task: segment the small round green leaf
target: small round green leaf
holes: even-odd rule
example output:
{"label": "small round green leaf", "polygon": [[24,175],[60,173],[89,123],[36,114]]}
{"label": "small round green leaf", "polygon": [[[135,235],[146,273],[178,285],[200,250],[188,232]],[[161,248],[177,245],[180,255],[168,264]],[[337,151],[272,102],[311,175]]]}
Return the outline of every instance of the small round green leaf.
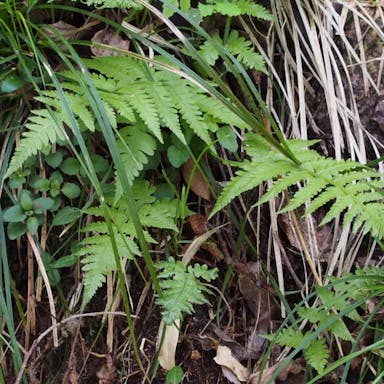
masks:
{"label": "small round green leaf", "polygon": [[11,189],[16,189],[20,187],[25,183],[26,179],[24,176],[13,175],[11,179],[9,180],[8,185]]}
{"label": "small round green leaf", "polygon": [[5,222],[16,223],[24,221],[26,218],[26,216],[23,210],[20,205],[16,205],[11,207],[4,211],[4,214],[3,219]]}
{"label": "small round green leaf", "polygon": [[25,190],[22,190],[20,194],[20,205],[24,211],[29,211],[33,209],[33,200],[32,196],[30,192]]}
{"label": "small round green leaf", "polygon": [[94,154],[92,155],[91,156],[91,160],[94,167],[96,173],[104,173],[108,170],[109,166],[109,162],[103,157],[99,155]]}
{"label": "small round green leaf", "polygon": [[30,186],[35,189],[37,189],[42,192],[45,192],[49,190],[50,188],[50,182],[49,180],[44,178],[36,177],[35,179],[30,182]]}
{"label": "small round green leaf", "polygon": [[8,225],[8,231],[7,229],[8,236],[10,240],[14,240],[18,238],[24,234],[27,230],[26,224],[21,222],[10,222]]}
{"label": "small round green leaf", "polygon": [[63,151],[62,151],[59,150],[55,152],[45,156],[45,162],[51,167],[55,169],[56,168],[62,163],[63,159]]}
{"label": "small round green leaf", "polygon": [[37,199],[34,201],[34,212],[37,214],[41,214],[45,211],[51,209],[54,204],[54,200],[50,198],[46,197],[42,197]]}
{"label": "small round green leaf", "polygon": [[68,182],[66,184],[65,182],[61,190],[64,195],[70,199],[74,199],[80,196],[81,192],[81,191],[80,187],[76,184]]}
{"label": "small round green leaf", "polygon": [[176,167],[174,168],[179,168],[182,164],[186,162],[190,156],[190,155],[186,147],[182,148],[177,147],[173,145],[172,145],[168,147],[167,151],[167,155],[170,162],[172,166]]}
{"label": "small round green leaf", "polygon": [[179,384],[182,382],[184,374],[183,369],[179,366],[175,366],[167,373],[166,378],[166,384]]}
{"label": "small round green leaf", "polygon": [[68,158],[64,160],[60,167],[61,171],[66,174],[69,175],[76,175],[79,173],[80,169],[80,165],[77,159],[73,158]]}
{"label": "small round green leaf", "polygon": [[81,214],[80,209],[73,207],[65,207],[58,211],[57,213],[54,217],[52,223],[52,225],[56,226],[61,225],[65,225],[70,223],[79,218]]}
{"label": "small round green leaf", "polygon": [[39,226],[39,222],[37,218],[33,216],[28,218],[26,224],[28,232],[29,232],[33,235],[36,234]]}
{"label": "small round green leaf", "polygon": [[68,255],[62,257],[56,261],[55,261],[52,263],[51,263],[50,267],[53,268],[57,269],[69,267],[73,266],[78,260],[78,257],[73,255]]}
{"label": "small round green leaf", "polygon": [[223,147],[231,152],[236,152],[238,148],[238,144],[237,139],[235,132],[232,128],[228,126],[225,126],[218,129],[217,133],[217,137],[219,142]]}

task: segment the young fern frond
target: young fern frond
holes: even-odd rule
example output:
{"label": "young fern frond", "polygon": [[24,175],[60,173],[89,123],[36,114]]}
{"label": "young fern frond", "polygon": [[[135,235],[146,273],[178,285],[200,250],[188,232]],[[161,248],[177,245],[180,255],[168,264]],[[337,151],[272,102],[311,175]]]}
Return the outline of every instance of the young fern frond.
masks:
{"label": "young fern frond", "polygon": [[208,269],[207,265],[201,265],[197,264],[193,266],[187,266],[182,262],[171,257],[166,261],[161,261],[156,264],[160,271],[158,276],[160,280],[160,284],[164,293],[163,297],[158,299],[157,303],[163,308],[162,312],[163,318],[166,324],[172,324],[177,320],[182,319],[183,314],[189,314],[193,312],[193,305],[207,303],[204,293],[209,293],[209,291],[198,279],[202,279],[209,282],[213,280],[217,277],[217,269]]}
{"label": "young fern frond", "polygon": [[307,362],[320,374],[322,374],[326,365],[327,365],[329,357],[329,351],[325,338],[320,338],[322,339],[317,339],[310,343],[307,348],[304,349],[304,356]]}
{"label": "young fern frond", "polygon": [[[84,0],[82,2],[89,6],[93,6],[101,8],[129,8],[140,9],[143,7],[134,0]],[[74,1],[78,1],[76,0],[71,0]]]}
{"label": "young fern frond", "polygon": [[[242,64],[247,68],[262,72],[265,72],[265,68],[264,61],[261,55],[255,51],[252,45],[252,42],[239,35],[239,31],[232,30],[229,35],[226,43],[224,43],[219,35],[215,34],[212,38],[220,44]],[[200,47],[199,52],[209,65],[213,66],[219,58],[219,54],[214,44],[211,40],[207,40]]]}
{"label": "young fern frond", "polygon": [[[85,210],[85,213],[98,218],[98,220],[88,225],[81,230],[84,232],[90,232],[92,235],[79,242],[77,251],[73,254],[82,258],[84,277],[84,287],[83,306],[85,306],[94,295],[99,287],[103,285],[105,281],[105,276],[109,273],[116,270],[116,266],[107,225],[106,221],[100,220],[104,215],[103,209],[96,207]],[[148,182],[140,181],[136,181],[133,185],[133,189],[138,215],[143,226],[148,227],[166,229],[177,231],[176,221],[178,201],[166,200],[157,201],[153,195],[155,189],[150,187]],[[136,233],[132,222],[129,217],[128,208],[125,201],[120,201],[114,208],[110,208],[110,214],[114,231],[118,253],[122,260],[132,259],[141,254],[136,243]],[[155,241],[148,232],[145,232],[145,237],[147,242],[154,243]]]}
{"label": "young fern frond", "polygon": [[[320,375],[323,372],[329,357],[329,349],[326,343],[326,337],[320,337],[322,332],[326,332],[334,336],[344,340],[354,342],[354,340],[343,320],[343,316],[351,319],[358,323],[364,322],[357,310],[358,304],[355,303],[359,301],[361,305],[372,300],[372,298],[384,295],[384,268],[380,267],[374,267],[362,269],[358,268],[354,274],[349,273],[342,277],[331,277],[331,283],[328,287],[320,286],[316,286],[316,295],[322,302],[315,307],[308,308],[302,303],[297,306],[298,322],[304,321],[309,322],[312,330],[304,333],[297,329],[297,326],[292,325],[280,330],[275,334],[266,336],[267,339],[281,345],[297,349],[305,345],[305,340],[315,332],[319,337],[303,348],[304,357],[311,366],[317,370]],[[333,316],[334,322],[329,321]]]}
{"label": "young fern frond", "polygon": [[384,182],[382,174],[366,167],[362,164],[349,160],[343,160],[339,161],[321,156],[315,151],[307,148],[315,142],[299,140],[288,140],[287,144],[300,163],[295,163],[279,152],[269,147],[263,138],[254,134],[249,134],[245,149],[252,159],[238,165],[240,169],[234,177],[223,190],[211,215],[215,214],[234,198],[243,192],[258,186],[265,181],[273,179],[274,183],[267,192],[255,205],[260,205],[271,200],[290,187],[296,187],[299,182],[302,186],[293,194],[288,203],[281,212],[290,211],[307,203],[306,214],[309,214],[326,204],[330,204],[330,208],[322,221],[323,225],[345,212],[343,224],[347,225],[353,222],[353,232],[362,227],[364,233],[370,232],[372,236],[379,238],[384,237],[384,214],[383,195]]}
{"label": "young fern frond", "polygon": [[269,20],[273,20],[273,18],[269,11],[262,6],[256,3],[252,0],[207,0],[205,5],[200,1],[198,7],[202,17],[206,17],[215,14],[219,14],[232,17],[233,16],[239,16],[246,15],[262,19]]}

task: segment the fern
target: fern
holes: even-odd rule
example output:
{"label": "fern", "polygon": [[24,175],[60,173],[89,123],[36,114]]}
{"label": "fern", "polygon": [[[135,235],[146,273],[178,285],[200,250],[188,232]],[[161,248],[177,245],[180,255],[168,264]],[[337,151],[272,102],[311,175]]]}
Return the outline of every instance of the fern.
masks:
{"label": "fern", "polygon": [[[261,55],[255,52],[251,42],[243,37],[239,36],[239,32],[232,29],[225,44],[224,43],[218,34],[214,34],[212,37],[216,42],[220,44],[241,63],[248,68],[263,72],[266,72],[263,59]],[[199,53],[209,65],[213,66],[219,57],[219,54],[213,41],[207,40],[200,46]]]}
{"label": "fern", "polygon": [[200,1],[198,7],[202,17],[206,17],[215,14],[219,14],[227,16],[239,16],[246,15],[256,17],[262,19],[269,20],[273,19],[272,15],[262,6],[258,4],[251,0],[207,0],[205,5]]}
{"label": "fern", "polygon": [[217,269],[208,270],[207,266],[197,264],[193,266],[185,266],[185,264],[171,257],[166,261],[161,261],[156,264],[160,271],[158,275],[163,292],[163,297],[158,298],[157,302],[163,309],[162,313],[165,323],[172,324],[177,320],[182,318],[183,314],[191,314],[193,311],[193,305],[207,303],[204,293],[209,293],[208,289],[197,280],[202,279],[209,282],[213,280],[217,277]]}
{"label": "fern", "polygon": [[[134,0],[83,0],[82,2],[89,6],[93,6],[101,8],[127,8],[140,9],[143,7]],[[71,0],[74,1],[78,1],[76,0]]]}
{"label": "fern", "polygon": [[240,169],[234,177],[223,190],[211,215],[215,214],[235,197],[242,193],[255,187],[268,180],[273,179],[274,183],[267,192],[255,205],[260,205],[274,198],[283,191],[292,186],[296,186],[300,182],[304,184],[293,195],[289,202],[281,212],[285,212],[295,209],[311,200],[306,209],[306,214],[310,214],[325,204],[331,205],[321,224],[325,224],[345,212],[343,223],[347,225],[353,222],[353,232],[362,227],[364,233],[370,232],[373,237],[382,238],[384,234],[383,175],[357,162],[346,160],[339,161],[321,156],[316,151],[308,149],[315,141],[291,140],[287,141],[288,146],[299,162],[298,164],[289,159],[279,152],[271,148],[263,138],[254,134],[249,134],[247,142],[247,152],[253,158],[238,165]]}
{"label": "fern", "polygon": [[[106,275],[111,272],[116,270],[116,266],[107,224],[104,220],[100,219],[104,217],[104,212],[101,208],[96,207],[85,210],[85,213],[99,219],[94,222],[84,227],[81,231],[93,233],[92,235],[79,242],[78,249],[73,256],[81,257],[81,261],[83,265],[84,279],[84,286],[83,307],[86,305],[100,287],[104,284]],[[155,188],[151,187],[148,182],[137,180],[133,185],[133,192],[135,199],[135,205],[138,211],[138,215],[143,226],[148,227],[177,230],[176,222],[178,201],[174,200],[166,200],[158,201],[153,195]],[[115,207],[110,209],[110,213],[119,256],[123,259],[132,259],[140,254],[139,248],[136,244],[136,233],[132,222],[129,217],[128,208],[125,201],[121,200]],[[155,241],[148,232],[145,232],[145,237],[147,242],[154,243]]]}
{"label": "fern", "polygon": [[307,346],[304,351],[304,356],[307,362],[320,374],[322,374],[327,363],[329,358],[329,351],[324,338],[315,340]]}
{"label": "fern", "polygon": [[[346,317],[358,322],[363,322],[356,309],[357,304],[353,304],[357,301],[367,301],[377,296],[382,296],[384,293],[384,268],[376,267],[362,269],[357,269],[354,274],[349,273],[342,278],[331,277],[332,284],[328,287],[316,286],[316,293],[321,302],[318,306],[311,308],[304,307],[303,303],[297,307],[297,312],[299,321],[308,321],[315,330],[321,328],[324,332],[328,332],[337,337],[347,341],[354,341],[343,320],[341,313]],[[310,344],[303,348],[304,357],[311,366],[317,370],[320,375],[323,372],[329,357],[328,349],[325,336],[317,339]],[[304,333],[297,329],[293,325],[281,330],[276,335],[267,335],[266,338],[279,344],[296,349],[304,345],[305,341],[314,331],[308,331]],[[334,323],[328,324],[332,315],[335,319]]]}
{"label": "fern", "polygon": [[[114,128],[118,128],[118,122],[124,122],[124,128],[116,134],[120,152],[126,158],[129,179],[133,181],[157,147],[152,136],[162,143],[163,139],[162,129],[169,129],[182,143],[186,143],[182,126],[187,126],[199,137],[208,144],[212,141],[211,134],[217,131],[221,124],[234,125],[242,129],[246,125],[232,112],[224,108],[220,102],[207,95],[203,90],[186,80],[168,71],[151,68],[139,61],[128,57],[102,57],[84,61],[93,72],[91,77],[97,89],[110,122]],[[50,108],[50,113],[45,109],[34,111],[28,122],[20,144],[16,149],[6,175],[11,175],[32,155],[46,146],[55,144],[58,140],[65,141],[64,127],[72,127],[57,91],[46,91],[38,100]],[[92,132],[98,129],[93,112],[90,108],[83,90],[76,80],[77,76],[68,72],[62,72],[62,87],[65,91],[66,100],[81,128]]]}

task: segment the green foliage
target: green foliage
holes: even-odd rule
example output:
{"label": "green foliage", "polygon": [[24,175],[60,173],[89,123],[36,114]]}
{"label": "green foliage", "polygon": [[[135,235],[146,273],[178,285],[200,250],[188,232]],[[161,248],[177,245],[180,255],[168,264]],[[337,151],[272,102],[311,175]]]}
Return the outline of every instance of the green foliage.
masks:
{"label": "green foliage", "polygon": [[260,205],[274,198],[290,187],[302,183],[301,187],[293,195],[289,202],[281,212],[287,212],[307,203],[311,199],[306,208],[306,215],[310,214],[326,204],[330,204],[330,208],[320,224],[325,224],[345,212],[343,224],[347,225],[353,222],[353,230],[357,231],[362,226],[364,234],[370,232],[372,236],[380,238],[384,237],[384,210],[382,189],[384,186],[383,175],[357,162],[349,160],[336,160],[319,155],[316,151],[308,149],[316,141],[288,140],[287,145],[300,163],[298,164],[286,157],[281,153],[271,148],[261,136],[249,134],[246,143],[246,150],[251,159],[238,165],[240,169],[234,178],[230,181],[221,194],[211,215],[215,214],[234,198],[242,193],[255,187],[268,180],[274,179],[274,183],[256,205]]}
{"label": "green foliage", "polygon": [[[84,212],[94,217],[96,221],[84,227],[81,231],[92,233],[78,244],[78,249],[73,255],[82,258],[83,269],[84,273],[84,287],[83,306],[85,306],[94,295],[99,287],[103,285],[105,281],[105,276],[109,273],[116,270],[116,265],[107,224],[103,219],[104,215],[104,210],[97,207],[87,209]],[[138,212],[139,219],[143,226],[148,227],[166,229],[177,231],[176,221],[178,201],[165,200],[159,201],[153,195],[155,188],[150,186],[148,182],[137,180],[133,186],[135,198],[135,206]],[[124,201],[120,201],[114,208],[110,208],[109,214],[112,220],[112,225],[117,247],[118,253],[122,260],[132,260],[135,256],[139,256],[140,252],[136,242],[136,234],[132,220],[130,218],[127,205]],[[148,232],[145,232],[147,242],[155,242]]]}
{"label": "green foliage", "polygon": [[252,45],[251,41],[245,39],[244,37],[240,36],[238,31],[232,30],[229,35],[227,41],[223,42],[221,38],[216,32],[212,37],[215,41],[209,40],[205,41],[200,47],[199,53],[210,66],[214,65],[219,57],[219,54],[214,43],[214,41],[221,45],[230,53],[242,64],[247,68],[259,71],[266,72],[262,56],[258,53],[256,53]]}
{"label": "green foliage", "polygon": [[[85,1],[81,1],[89,6],[93,6],[101,8],[129,8],[140,9],[143,7],[134,0],[83,0]],[[71,0],[74,1],[79,1],[77,0]]]}
{"label": "green foliage", "polygon": [[258,4],[251,0],[207,0],[205,4],[200,1],[198,7],[202,17],[206,17],[215,14],[221,14],[227,16],[240,16],[247,15],[267,20],[273,20],[272,15],[262,6]]}
{"label": "green foliage", "polygon": [[46,211],[52,208],[55,202],[51,198],[45,197],[36,197],[26,190],[21,190],[18,202],[4,211],[3,221],[8,222],[8,237],[11,239],[15,239],[23,235],[28,231],[32,234],[36,234],[39,226],[45,221],[44,215]]}
{"label": "green foliage", "polygon": [[[155,137],[158,141],[163,142],[162,128],[169,129],[182,143],[186,142],[181,125],[188,126],[197,136],[207,144],[211,141],[210,134],[217,131],[221,123],[244,127],[244,123],[233,113],[223,108],[220,102],[205,94],[201,89],[175,74],[162,70],[156,70],[137,60],[127,57],[103,57],[85,61],[89,68],[97,71],[92,76],[112,126],[117,128],[118,122],[125,122],[124,127],[116,134],[121,154],[129,165],[127,169],[130,182],[136,177],[156,147]],[[72,127],[57,91],[46,91],[38,100],[51,109],[35,110],[30,118],[22,139],[14,154],[7,172],[7,176],[17,171],[29,157],[59,141],[65,141],[66,137],[64,126]],[[98,128],[84,93],[73,74],[65,72],[61,74],[65,79],[61,85],[66,90],[65,95],[69,106],[83,129],[93,132]]]}
{"label": "green foliage", "polygon": [[158,275],[163,292],[163,297],[157,299],[157,303],[163,308],[162,313],[165,323],[170,324],[177,320],[182,318],[183,314],[191,314],[193,311],[193,305],[206,303],[207,301],[203,294],[210,292],[207,288],[199,282],[199,278],[209,282],[213,280],[217,277],[217,269],[208,269],[207,265],[201,265],[197,264],[188,267],[182,262],[171,257],[166,261],[161,261],[156,264],[160,271]]}
{"label": "green foliage", "polygon": [[[347,317],[357,322],[364,322],[356,310],[357,305],[354,303],[368,301],[374,297],[383,296],[384,292],[384,268],[374,267],[363,269],[357,269],[354,274],[349,273],[342,278],[332,278],[332,284],[328,287],[316,286],[316,295],[322,302],[314,307],[305,307],[303,303],[297,306],[298,322],[308,321],[312,330],[304,333],[292,325],[279,331],[274,335],[267,336],[268,339],[282,345],[293,348],[302,348],[307,362],[321,374],[324,370],[327,364],[329,356],[328,348],[325,337],[320,336],[318,329],[322,329],[321,333],[328,332],[334,336],[342,339],[346,341],[353,341],[353,337],[346,326],[343,320],[343,316]],[[308,344],[306,340],[316,332],[319,338],[318,338]],[[330,321],[333,317],[334,321]]]}
{"label": "green foliage", "polygon": [[167,373],[166,378],[166,384],[177,384],[181,383],[183,379],[184,373],[183,369],[179,366],[178,365],[174,367]]}

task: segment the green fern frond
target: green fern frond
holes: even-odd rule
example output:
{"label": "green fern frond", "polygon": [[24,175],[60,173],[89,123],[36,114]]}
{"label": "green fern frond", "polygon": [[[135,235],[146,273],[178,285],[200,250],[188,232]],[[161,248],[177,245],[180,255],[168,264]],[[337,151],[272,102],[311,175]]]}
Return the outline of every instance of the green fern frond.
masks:
{"label": "green fern frond", "polygon": [[207,301],[204,295],[210,291],[197,279],[202,279],[209,282],[213,280],[217,277],[217,269],[208,270],[206,265],[185,266],[185,264],[171,257],[166,261],[161,261],[157,263],[157,267],[160,271],[158,275],[164,295],[156,301],[163,309],[162,313],[165,323],[170,324],[174,323],[176,320],[181,319],[184,314],[192,314],[194,305],[207,303]]}
{"label": "green fern frond", "polygon": [[[83,0],[82,3],[84,3],[89,6],[93,6],[101,8],[126,8],[141,9],[142,5],[138,4],[135,0]],[[71,0],[74,1],[78,1],[76,0]]]}
{"label": "green fern frond", "polygon": [[[241,63],[248,68],[263,72],[266,72],[263,58],[260,54],[255,52],[252,42],[239,35],[238,31],[232,29],[225,44],[217,33],[212,36],[215,41],[220,44]],[[199,51],[200,55],[204,58],[209,65],[213,66],[219,58],[219,54],[215,45],[211,40],[207,40],[200,46]]]}
{"label": "green fern frond", "polygon": [[321,338],[316,340],[315,340],[309,345],[304,350],[304,356],[307,362],[320,374],[324,371],[324,369],[328,362],[329,356],[329,351],[325,339]]}
{"label": "green fern frond", "polygon": [[[117,147],[127,175],[128,180],[131,184],[148,161],[149,157],[153,155],[156,148],[156,143],[151,135],[150,135],[145,131],[145,127],[141,124],[137,124],[122,128],[119,132],[117,144]],[[115,203],[119,200],[124,193],[118,174],[116,173],[116,180]]]}
{"label": "green fern frond", "polygon": [[206,17],[215,14],[221,14],[227,16],[238,16],[247,15],[267,20],[273,20],[272,15],[262,6],[258,4],[251,0],[207,0],[205,5],[200,1],[198,7],[202,17]]}
{"label": "green fern frond", "polygon": [[298,164],[287,158],[279,152],[271,148],[265,140],[258,135],[250,134],[247,140],[246,151],[253,159],[239,165],[240,169],[235,176],[223,190],[211,215],[212,216],[242,192],[253,188],[268,180],[274,180],[274,183],[265,195],[255,205],[259,205],[274,198],[285,189],[301,185],[281,212],[287,212],[307,203],[306,214],[310,214],[325,204],[330,204],[330,208],[320,224],[324,224],[344,213],[344,226],[353,222],[353,232],[363,227],[364,233],[370,232],[372,236],[380,238],[384,237],[384,212],[383,195],[384,182],[382,174],[374,171],[357,162],[349,160],[343,160],[339,161],[321,156],[315,151],[307,148],[314,142],[298,140],[288,140],[287,144],[298,160]]}
{"label": "green fern frond", "polygon": [[[110,123],[112,127],[118,129],[118,122],[127,125],[132,124],[132,129],[140,124],[144,127],[140,135],[140,143],[146,148],[138,153],[138,148],[133,139],[139,138],[139,133],[131,133],[132,139],[127,139],[132,148],[125,147],[127,161],[130,161],[128,153],[131,152],[133,164],[127,163],[132,179],[136,176],[154,150],[152,135],[162,142],[162,129],[169,129],[181,142],[186,143],[182,127],[189,126],[195,134],[208,144],[212,143],[211,134],[217,131],[220,125],[233,125],[243,129],[246,125],[236,115],[226,108],[217,100],[208,95],[199,87],[175,74],[165,70],[153,68],[138,60],[124,56],[91,58],[83,61],[92,72],[91,78],[96,87]],[[16,171],[30,155],[35,154],[44,147],[65,139],[63,127],[71,127],[71,121],[65,110],[60,96],[56,91],[48,90],[36,99],[50,108],[51,114],[43,109],[32,113],[19,147],[15,151],[14,158],[8,171],[7,176]],[[61,84],[69,107],[72,111],[81,129],[93,132],[98,129],[95,117],[84,92],[77,79],[82,74],[65,71],[59,74],[63,80]]]}
{"label": "green fern frond", "polygon": [[55,143],[59,140],[65,140],[64,128],[62,122],[57,120],[53,112],[46,109],[47,110],[38,110],[32,111],[32,115],[30,117],[28,122],[25,126],[26,130],[24,131],[19,145],[13,156],[5,176],[7,177],[21,168],[25,161],[30,157],[37,154],[37,152]]}
{"label": "green fern frond", "polygon": [[[85,213],[98,219],[83,228],[82,232],[92,233],[90,236],[79,242],[77,251],[73,255],[82,258],[84,277],[84,289],[83,306],[85,306],[105,281],[105,276],[109,273],[116,270],[116,266],[107,224],[104,219],[104,210],[98,206],[86,209]],[[177,231],[176,220],[179,201],[175,200],[158,200],[153,196],[155,189],[146,181],[138,180],[133,183],[132,190],[139,218],[143,226],[150,228],[168,229]],[[114,208],[110,208],[110,215],[119,255],[123,259],[131,259],[141,254],[136,242],[136,232],[133,223],[130,219],[128,207],[125,200],[121,200]],[[147,231],[144,231],[145,240],[149,243],[156,243]]]}
{"label": "green fern frond", "polygon": [[256,53],[252,45],[252,42],[239,35],[238,31],[232,30],[225,45],[225,47],[229,52],[235,56],[240,63],[244,64],[247,68],[252,69],[259,71],[266,72],[264,64],[264,60],[260,54]]}
{"label": "green fern frond", "polygon": [[277,334],[275,340],[278,344],[293,348],[297,348],[301,345],[304,340],[305,336],[304,335],[300,330],[296,330],[291,327],[282,330]]}
{"label": "green fern frond", "polygon": [[[111,272],[116,270],[115,260],[111,246],[111,240],[109,235],[100,235],[96,234],[87,238],[86,238],[79,243],[80,248],[75,254],[75,256],[82,257],[83,270],[84,274],[84,283],[83,306],[87,304],[97,291],[105,282],[105,276]],[[115,233],[116,242],[119,255],[122,259],[133,259],[133,254],[132,250],[136,250],[137,254],[137,247],[133,240],[133,238]]]}

